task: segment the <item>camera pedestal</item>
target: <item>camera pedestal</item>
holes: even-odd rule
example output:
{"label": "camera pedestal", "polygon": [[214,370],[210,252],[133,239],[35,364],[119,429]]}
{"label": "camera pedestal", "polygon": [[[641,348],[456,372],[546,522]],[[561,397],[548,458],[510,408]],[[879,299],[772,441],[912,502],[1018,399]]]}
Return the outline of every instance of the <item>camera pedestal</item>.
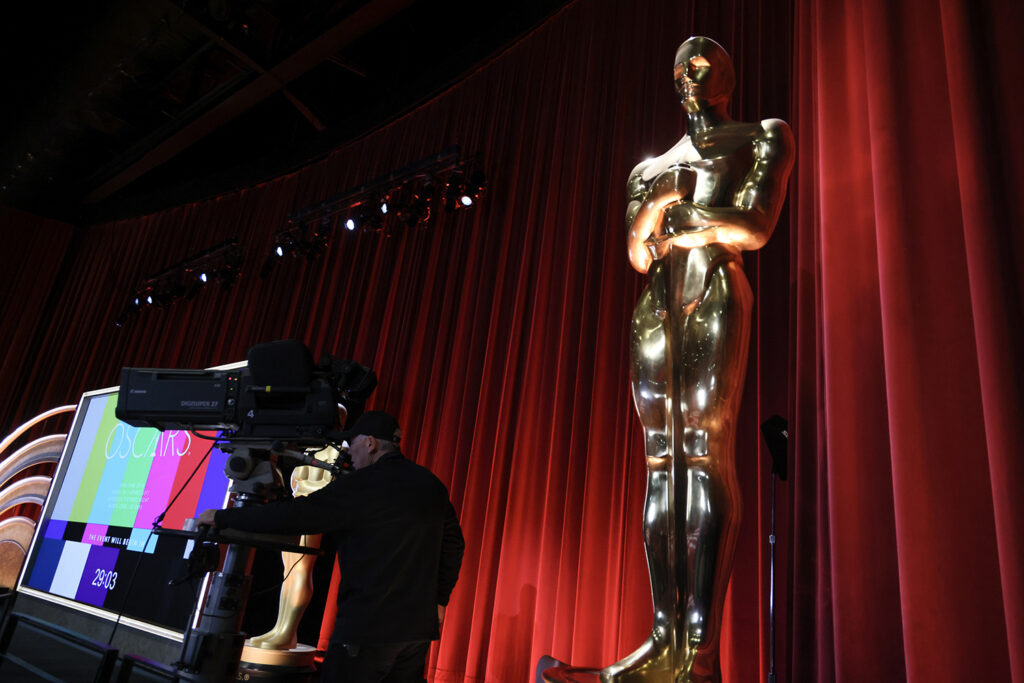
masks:
{"label": "camera pedestal", "polygon": [[[270,540],[271,536],[256,534],[244,535],[236,532],[224,535],[239,541],[228,544],[222,571],[209,573],[197,606],[198,616],[187,629],[178,666],[178,674],[181,681],[209,683],[234,680],[242,659],[259,667],[262,677],[274,677],[266,674],[266,664],[244,656],[251,652],[275,654],[280,653],[286,657],[272,666],[288,677],[307,671],[314,672],[312,661],[316,652],[315,648],[302,645],[290,651],[269,650],[243,647],[247,635],[240,631],[252,578],[249,574],[255,547],[311,554],[320,553],[319,549],[293,545]],[[297,658],[308,657],[308,663],[297,664]],[[186,535],[193,532],[172,532],[171,535]],[[296,653],[291,660],[287,660],[288,653]],[[307,654],[303,649],[300,656],[300,648],[309,648]],[[227,540],[219,537],[210,540]]]}
{"label": "camera pedestal", "polygon": [[252,548],[231,544],[227,550],[222,571],[209,573],[197,607],[197,618],[187,629],[178,669],[179,677],[184,681],[208,682],[233,680],[236,673],[246,635],[239,630],[252,579],[249,573],[254,552]]}
{"label": "camera pedestal", "polygon": [[[191,622],[186,631],[177,668],[180,681],[210,683],[235,680],[247,635],[241,632],[241,624],[252,581],[251,570],[255,547],[303,553],[318,554],[320,549],[280,542],[287,537],[235,532],[227,533],[159,530],[174,535],[186,535],[202,542],[228,543],[221,571],[208,573]],[[268,457],[251,459],[247,448],[243,455],[255,465],[247,469],[242,478],[233,478],[232,493],[236,493],[238,506],[267,503],[268,495],[281,491],[281,476]],[[232,463],[230,458],[225,470],[231,475]]]}

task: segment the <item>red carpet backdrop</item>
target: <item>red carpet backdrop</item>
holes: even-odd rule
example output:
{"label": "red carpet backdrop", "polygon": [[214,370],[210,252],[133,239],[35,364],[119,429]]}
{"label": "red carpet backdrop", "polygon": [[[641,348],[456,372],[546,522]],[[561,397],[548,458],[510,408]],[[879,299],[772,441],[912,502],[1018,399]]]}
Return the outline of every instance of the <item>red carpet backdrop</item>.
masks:
{"label": "red carpet backdrop", "polygon": [[[955,0],[826,0],[699,2],[579,0],[426,105],[296,173],[226,196],[127,220],[75,228],[11,211],[3,212],[3,272],[0,431],[90,389],[114,385],[121,366],[200,367],[242,359],[253,343],[289,337],[372,366],[383,380],[370,405],[399,415],[408,453],[448,484],[467,538],[466,558],[441,639],[428,660],[433,681],[524,682],[543,653],[577,664],[608,665],[636,647],[650,630],[651,604],[640,529],[645,467],[628,382],[628,319],[644,280],[627,266],[623,223],[626,174],[640,159],[668,148],[684,131],[670,73],[675,49],[689,34],[711,35],[733,54],[739,78],[732,112],[737,119],[785,118],[794,128],[799,153],[787,208],[769,245],[745,259],[757,306],[737,453],[746,509],[723,631],[723,664],[728,682],[766,681],[768,459],[758,437],[758,423],[775,412],[788,417],[794,446],[790,480],[780,486],[778,666],[780,681],[1024,681],[1024,382],[1022,189],[1024,46],[1020,3]],[[474,211],[438,215],[429,228],[385,234],[339,231],[319,261],[287,260],[263,280],[257,274],[288,214],[452,145],[482,155],[491,189]],[[245,267],[234,287],[143,314],[118,329],[113,324],[131,290],[146,276],[234,236],[245,246]]]}

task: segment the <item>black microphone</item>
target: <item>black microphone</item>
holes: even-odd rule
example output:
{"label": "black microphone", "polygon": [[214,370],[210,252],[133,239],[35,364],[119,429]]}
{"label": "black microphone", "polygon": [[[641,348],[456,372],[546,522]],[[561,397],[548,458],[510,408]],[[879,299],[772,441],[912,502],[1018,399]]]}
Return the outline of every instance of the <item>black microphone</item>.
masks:
{"label": "black microphone", "polygon": [[326,470],[335,475],[339,474],[343,468],[343,466],[326,462],[318,459],[315,456],[303,453],[291,457],[294,457],[303,465],[315,467]]}
{"label": "black microphone", "polygon": [[779,415],[773,415],[761,424],[761,431],[773,463],[772,471],[783,481],[787,480],[788,469],[787,462],[788,440],[788,422]]}

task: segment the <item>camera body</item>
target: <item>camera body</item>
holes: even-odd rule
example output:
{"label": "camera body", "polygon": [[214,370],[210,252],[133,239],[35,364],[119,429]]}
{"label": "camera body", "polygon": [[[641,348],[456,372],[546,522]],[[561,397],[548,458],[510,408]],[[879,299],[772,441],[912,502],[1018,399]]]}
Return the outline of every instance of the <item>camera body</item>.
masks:
{"label": "camera body", "polygon": [[354,362],[326,356],[315,366],[310,351],[300,341],[286,340],[254,346],[250,349],[247,367],[233,369],[194,370],[180,369],[123,368],[116,412],[117,418],[132,426],[168,429],[223,431],[219,440],[227,445],[270,449],[273,443],[281,443],[303,448],[321,448],[338,440],[341,427],[338,406],[343,406],[352,418],[378,383],[373,371]]}
{"label": "camera body", "polygon": [[249,370],[188,370],[123,368],[116,416],[131,426],[191,430],[222,430],[224,441],[237,443],[244,441],[282,442],[311,447],[327,445],[328,432],[340,430],[337,406],[340,402],[328,378],[316,377],[307,385],[262,385],[255,382]]}

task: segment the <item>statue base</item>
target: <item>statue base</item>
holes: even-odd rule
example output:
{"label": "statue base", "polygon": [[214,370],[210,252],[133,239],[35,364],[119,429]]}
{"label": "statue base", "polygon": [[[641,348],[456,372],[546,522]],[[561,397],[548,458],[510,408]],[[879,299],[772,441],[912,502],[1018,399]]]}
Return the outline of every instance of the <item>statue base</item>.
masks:
{"label": "statue base", "polygon": [[243,647],[239,669],[239,676],[249,676],[246,680],[259,679],[289,681],[313,681],[316,673],[315,656],[317,652],[316,648],[308,645],[300,644],[294,648],[287,650],[268,649],[249,646]]}

